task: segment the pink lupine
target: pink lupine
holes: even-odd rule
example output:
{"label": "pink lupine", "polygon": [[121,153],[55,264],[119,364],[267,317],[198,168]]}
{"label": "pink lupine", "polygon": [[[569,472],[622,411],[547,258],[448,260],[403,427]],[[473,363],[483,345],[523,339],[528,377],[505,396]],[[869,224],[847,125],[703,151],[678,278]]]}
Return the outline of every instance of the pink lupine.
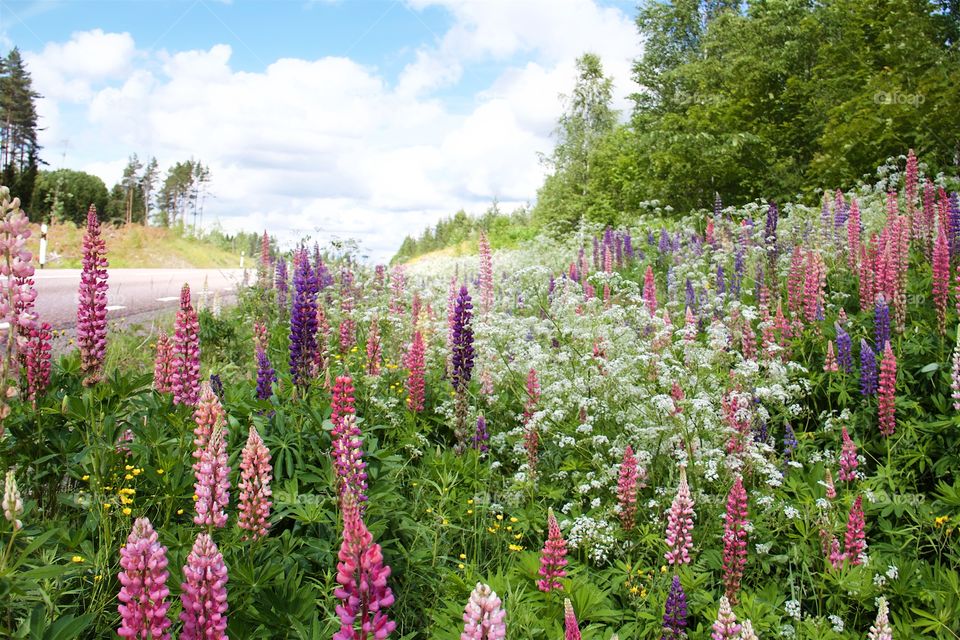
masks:
{"label": "pink lupine", "polygon": [[24,364],[27,386],[27,397],[31,402],[35,403],[39,395],[46,389],[50,382],[51,362],[51,354],[52,350],[51,341],[52,336],[51,325],[45,321],[28,330],[28,341],[23,351]]}
{"label": "pink lupine", "polygon": [[379,332],[379,319],[375,316],[371,322],[366,344],[367,368],[367,374],[374,376],[380,375],[381,365],[381,357],[382,349]]}
{"label": "pink lupine", "polygon": [[171,381],[174,404],[196,405],[199,399],[200,387],[200,361],[199,320],[191,302],[190,286],[184,283],[181,291],[180,302],[180,309],[177,313],[175,321],[175,332],[173,344],[174,369]]}
{"label": "pink lupine", "polygon": [[221,424],[216,424],[200,456],[195,473],[195,492],[196,496],[194,524],[218,528],[224,527],[227,521],[227,515],[225,511],[229,501],[229,471],[225,427]]}
{"label": "pink lupine", "polygon": [[946,229],[941,228],[937,234],[933,252],[933,277],[932,290],[938,321],[938,330],[941,336],[946,334],[946,310],[950,287],[950,255]]}
{"label": "pink lupine", "polygon": [[357,502],[348,494],[342,502],[344,527],[342,544],[338,556],[335,596],[342,602],[335,607],[341,623],[340,630],[333,635],[333,640],[381,640],[388,637],[396,627],[396,623],[389,620],[384,610],[393,604],[394,597],[387,583],[392,569],[384,562],[380,545],[373,542],[373,537],[363,522]]}
{"label": "pink lupine", "polygon": [[720,603],[717,617],[712,626],[711,640],[737,640],[742,628],[737,622],[736,616],[732,609],[731,604],[725,595],[720,597]]}
{"label": "pink lupine", "polygon": [[347,415],[356,415],[354,391],[355,391],[352,381],[352,377],[347,375],[336,376],[334,387],[332,391],[331,407],[332,437],[335,438],[343,432],[343,418]]}
{"label": "pink lupine", "polygon": [[669,564],[691,564],[690,552],[692,548],[692,532],[694,517],[694,502],[688,486],[685,466],[681,466],[677,493],[668,512],[668,521],[665,539],[668,550],[665,554],[665,558]]}
{"label": "pink lupine", "polygon": [[806,264],[803,259],[802,249],[800,245],[796,245],[793,250],[787,280],[787,293],[788,309],[792,315],[796,316],[801,313],[803,306],[803,300],[804,286],[807,279],[806,274]]}
{"label": "pink lupine", "polygon": [[753,628],[752,623],[749,619],[743,621],[742,627],[739,635],[737,640],[760,640]]}
{"label": "pink lupine", "polygon": [[491,252],[491,248],[485,232],[481,231],[478,244],[479,266],[480,308],[481,313],[487,313],[492,309],[494,301],[493,270]]}
{"label": "pink lupine", "polygon": [[685,313],[685,320],[683,336],[685,342],[690,342],[695,340],[699,329],[697,321],[689,305],[688,307],[687,305]]}
{"label": "pink lupine", "polygon": [[870,628],[867,638],[870,640],[893,640],[893,630],[889,622],[889,612],[887,600],[881,595],[878,599],[878,609],[876,618],[874,623]]}
{"label": "pink lupine", "polygon": [[85,385],[93,385],[101,379],[103,363],[106,352],[107,324],[107,271],[106,244],[100,233],[100,226],[95,206],[91,205],[87,215],[87,227],[83,240],[83,252],[82,269],[78,294],[77,319],[77,343],[80,353]]}
{"label": "pink lupine", "polygon": [[564,640],[581,640],[581,635],[577,619],[570,599],[564,598],[564,621],[565,633]]}
{"label": "pink lupine", "polygon": [[407,394],[407,406],[412,412],[417,413],[424,410],[425,390],[425,347],[421,331],[415,331],[408,351],[405,355],[404,364],[408,371],[406,384]]}
{"label": "pink lupine", "polygon": [[336,474],[337,492],[342,500],[347,493],[352,494],[356,501],[361,503],[366,501],[367,481],[366,465],[363,456],[363,449],[362,434],[356,423],[356,416],[352,414],[345,414],[342,419],[340,432],[333,439],[331,454],[333,458],[334,467]]}
{"label": "pink lupine", "polygon": [[504,640],[506,636],[506,612],[502,607],[502,602],[495,592],[486,584],[478,583],[471,593],[463,615],[463,620],[465,624],[464,630],[461,634],[460,640]]}
{"label": "pink lupine", "polygon": [[554,590],[562,590],[564,585],[559,581],[567,575],[564,568],[568,562],[566,558],[567,550],[567,544],[563,537],[558,523],[551,508],[548,512],[548,537],[541,552],[539,574],[542,578],[536,582],[540,591],[547,592]]}
{"label": "pink lupine", "polygon": [[261,254],[257,270],[258,272],[258,283],[264,289],[269,289],[273,287],[273,275],[271,267],[270,246],[270,237],[265,229],[261,239]]}
{"label": "pink lupine", "polygon": [[723,578],[726,596],[732,603],[736,603],[747,555],[747,528],[749,524],[747,520],[747,494],[742,482],[742,478],[738,477],[728,495],[726,511],[724,518]]}
{"label": "pink lupine", "polygon": [[158,333],[155,353],[154,374],[154,389],[162,393],[166,393],[172,391],[172,378],[175,366],[173,354],[173,347],[165,331],[161,330]]}
{"label": "pink lupine", "polygon": [[889,436],[893,434],[896,426],[895,403],[895,390],[897,371],[897,364],[889,340],[885,347],[880,367],[878,399],[880,431],[882,435]]}
{"label": "pink lupine", "polygon": [[835,373],[839,371],[839,366],[836,359],[833,340],[829,340],[827,347],[827,351],[823,368],[825,372]]}
{"label": "pink lupine", "polygon": [[848,241],[848,266],[852,272],[857,272],[858,260],[861,254],[861,219],[858,202],[856,198],[851,198],[849,215],[847,223]]}
{"label": "pink lupine", "polygon": [[841,450],[839,480],[846,482],[851,482],[856,480],[856,470],[858,466],[857,446],[848,434],[846,427],[842,427],[842,446]]}
{"label": "pink lupine", "polygon": [[392,316],[403,316],[405,312],[404,299],[404,293],[406,281],[403,265],[392,267],[391,274],[391,287],[390,312]]}
{"label": "pink lupine", "polygon": [[806,260],[805,280],[803,290],[804,301],[803,306],[804,320],[808,323],[814,322],[822,312],[822,302],[826,277],[826,268],[822,256],[818,253],[811,251],[807,253]]}
{"label": "pink lupine", "polygon": [[840,544],[836,537],[832,536],[830,538],[830,544],[828,560],[833,568],[836,569],[840,568],[843,564],[844,559],[844,555],[841,549]]}
{"label": "pink lupine", "polygon": [[617,492],[620,509],[619,517],[623,528],[628,531],[633,528],[636,516],[636,507],[639,472],[632,447],[628,444],[625,449],[619,471]]}
{"label": "pink lupine", "polygon": [[178,640],[226,640],[227,614],[228,607],[226,584],[228,580],[228,572],[221,553],[208,533],[203,532],[198,534],[183,570],[185,580],[181,585],[181,594],[182,610],[180,617],[183,627]]}
{"label": "pink lupine", "polygon": [[876,295],[875,284],[877,252],[876,247],[876,233],[870,239],[869,245],[861,247],[861,254],[859,263],[858,286],[858,293],[861,312],[867,310],[873,307]]}
{"label": "pink lupine", "polygon": [[856,566],[862,563],[861,557],[867,547],[865,537],[865,520],[862,508],[862,496],[858,496],[855,500],[849,512],[847,527],[844,542],[844,557],[850,564]]}
{"label": "pink lupine", "polygon": [[532,418],[536,411],[540,401],[540,387],[537,373],[534,368],[530,368],[527,375],[526,384],[527,395],[524,407],[523,420],[524,424],[528,424]]}
{"label": "pink lupine", "polygon": [[907,214],[911,216],[914,212],[918,193],[918,161],[913,149],[909,149],[907,157],[905,173],[905,195]]}
{"label": "pink lupine", "polygon": [[255,540],[266,535],[270,526],[268,520],[272,503],[270,499],[272,494],[270,485],[272,477],[271,455],[255,427],[251,424],[246,445],[241,453],[239,490],[238,519],[238,526],[250,534],[244,534],[243,538]]}
{"label": "pink lupine", "polygon": [[120,562],[121,570],[118,576],[121,587],[118,597],[121,622],[117,632],[119,637],[158,640],[168,640],[172,637],[168,630],[171,624],[166,614],[171,604],[167,600],[169,590],[166,583],[168,578],[166,548],[159,543],[157,534],[147,517],[136,519],[125,544],[120,550]]}
{"label": "pink lupine", "polygon": [[213,431],[216,426],[225,424],[226,414],[219,399],[208,382],[204,382],[201,386],[200,399],[193,414],[195,424],[194,431],[194,449],[193,456],[196,460],[193,465],[194,472],[198,472],[200,459]]}
{"label": "pink lupine", "polygon": [[643,299],[651,316],[655,314],[658,304],[656,286],[652,267],[648,265],[644,276]]}

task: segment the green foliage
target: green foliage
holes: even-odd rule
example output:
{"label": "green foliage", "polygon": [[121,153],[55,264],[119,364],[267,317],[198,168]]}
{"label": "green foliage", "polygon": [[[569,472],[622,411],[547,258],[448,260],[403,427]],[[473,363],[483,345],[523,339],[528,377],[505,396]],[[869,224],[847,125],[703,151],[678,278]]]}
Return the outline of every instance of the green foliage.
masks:
{"label": "green foliage", "polygon": [[61,169],[53,171],[41,171],[37,179],[33,195],[34,206],[31,212],[31,221],[49,221],[55,216],[58,221],[70,221],[79,226],[85,226],[87,212],[91,204],[96,206],[98,212],[106,212],[109,199],[107,187],[99,177],[80,171],[68,169]]}

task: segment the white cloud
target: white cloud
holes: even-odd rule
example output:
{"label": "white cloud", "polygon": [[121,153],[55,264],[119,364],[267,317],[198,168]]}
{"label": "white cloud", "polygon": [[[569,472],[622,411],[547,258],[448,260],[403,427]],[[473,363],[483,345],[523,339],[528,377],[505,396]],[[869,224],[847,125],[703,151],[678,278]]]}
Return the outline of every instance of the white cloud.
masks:
{"label": "white cloud", "polygon": [[[479,213],[496,197],[504,210],[533,199],[544,175],[536,154],[553,148],[550,136],[561,108],[556,96],[572,87],[575,58],[589,48],[598,53],[615,78],[618,101],[630,93],[630,59],[640,53],[632,19],[618,11],[599,8],[588,0],[501,2],[467,2],[459,0],[410,0],[411,11],[438,3],[450,11],[454,24],[433,46],[418,49],[414,59],[393,82],[376,69],[347,58],[278,59],[260,72],[238,71],[231,66],[232,49],[223,43],[195,51],[138,51],[128,33],[76,32],[66,44],[51,43],[29,59],[39,90],[47,96],[40,113],[57,125],[42,133],[42,143],[54,148],[65,131],[73,131],[67,164],[96,172],[110,185],[118,179],[128,153],[157,156],[162,167],[193,156],[210,165],[213,177],[205,221],[218,220],[227,230],[268,228],[288,242],[304,232],[322,241],[333,236],[357,236],[376,259],[387,259],[407,233],[419,234],[423,227],[461,208]],[[476,88],[470,66],[497,64],[501,70],[495,81]],[[431,93],[458,84],[473,86],[473,95],[450,102]],[[67,58],[100,56],[91,67]]]}

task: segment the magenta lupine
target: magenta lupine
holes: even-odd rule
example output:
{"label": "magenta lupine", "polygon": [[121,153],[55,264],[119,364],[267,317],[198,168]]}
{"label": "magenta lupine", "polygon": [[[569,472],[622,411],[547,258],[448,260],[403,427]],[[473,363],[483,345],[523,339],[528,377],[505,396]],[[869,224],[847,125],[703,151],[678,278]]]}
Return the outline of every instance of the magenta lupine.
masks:
{"label": "magenta lupine", "polygon": [[367,335],[366,347],[367,367],[367,375],[380,376],[382,347],[379,332],[379,319],[375,315],[370,324],[370,328]]}
{"label": "magenta lupine", "polygon": [[478,244],[479,262],[480,312],[487,313],[492,309],[494,301],[493,270],[491,252],[491,248],[485,232],[481,231]]}
{"label": "magenta lupine", "polygon": [[396,623],[389,620],[384,610],[393,604],[394,597],[387,583],[392,569],[384,562],[380,545],[373,542],[373,537],[363,522],[358,503],[348,494],[342,502],[344,528],[342,544],[338,554],[338,559],[335,595],[341,602],[335,607],[341,623],[340,630],[333,635],[333,640],[381,640],[388,637],[396,627]]}
{"label": "magenta lupine", "polygon": [[366,466],[363,456],[363,447],[362,434],[356,423],[356,416],[352,414],[346,414],[341,421],[341,431],[333,440],[331,453],[336,474],[337,492],[342,500],[349,492],[358,503],[366,502],[367,480]]}
{"label": "magenta lupine", "polygon": [[95,384],[101,379],[103,362],[106,352],[107,326],[107,271],[106,244],[100,233],[100,226],[95,206],[91,205],[87,215],[87,228],[83,240],[83,251],[82,268],[78,293],[77,320],[77,343],[80,353],[85,385]]}
{"label": "magenta lupine", "polygon": [[171,379],[174,404],[197,405],[200,393],[200,357],[199,324],[198,316],[191,303],[190,285],[184,284],[181,291],[180,308],[176,315],[173,348],[174,369]]}
{"label": "magenta lupine", "polygon": [[822,256],[818,253],[811,251],[806,256],[807,265],[805,272],[805,279],[803,291],[804,300],[803,309],[804,320],[808,323],[816,321],[822,312],[822,302],[826,278],[826,268]]}
{"label": "magenta lupine", "polygon": [[567,544],[563,537],[558,523],[552,509],[548,509],[548,537],[541,552],[539,574],[542,578],[536,582],[540,591],[547,592],[554,590],[562,590],[564,585],[559,581],[567,575],[564,568],[568,562],[566,558],[567,550]]}
{"label": "magenta lupine", "polygon": [[405,312],[404,296],[406,281],[403,265],[395,266],[391,271],[391,289],[390,310],[391,316],[403,316]]}
{"label": "magenta lupine", "polygon": [[691,563],[690,551],[692,550],[692,531],[694,519],[694,501],[690,493],[687,479],[685,466],[680,466],[678,489],[668,514],[668,521],[666,531],[665,542],[668,550],[665,554],[665,558],[670,565]]}
{"label": "magenta lupine", "polygon": [[858,267],[858,259],[861,254],[861,219],[858,202],[856,198],[851,198],[849,217],[847,222],[848,240],[848,265],[852,273],[856,272]]}
{"label": "magenta lupine", "polygon": [[178,640],[226,640],[227,614],[228,605],[226,584],[228,580],[228,572],[222,555],[210,535],[204,532],[198,534],[183,570],[185,580],[181,585],[181,596],[182,610],[180,617],[183,627]]}
{"label": "magenta lupine", "polygon": [[196,495],[194,523],[203,526],[221,528],[226,525],[227,517],[225,510],[229,501],[229,471],[226,438],[226,429],[221,422],[214,427],[195,467],[195,495]]}
{"label": "magenta lupine", "polygon": [[619,471],[617,493],[620,510],[619,516],[622,526],[626,531],[632,529],[635,523],[638,482],[639,475],[636,458],[632,448],[628,443],[625,449]]}
{"label": "magenta lupine", "polygon": [[856,480],[856,470],[859,464],[856,445],[849,435],[846,427],[842,427],[842,445],[840,459],[840,466],[839,479],[844,482],[852,482]]}
{"label": "magenta lupine", "polygon": [[506,612],[502,607],[502,602],[495,592],[486,584],[477,583],[470,596],[463,615],[464,629],[459,640],[504,640],[506,636]]}
{"label": "magenta lupine", "polygon": [[878,406],[880,430],[882,435],[889,436],[895,432],[896,423],[895,406],[895,391],[897,371],[897,362],[889,341],[887,341],[880,367],[878,398]]}
{"label": "magenta lupine", "polygon": [[425,347],[421,331],[415,331],[409,349],[405,355],[404,364],[408,371],[406,383],[407,397],[407,406],[412,412],[417,413],[423,411],[424,407],[425,385]]}
{"label": "magenta lupine", "polygon": [[355,393],[355,389],[352,383],[352,377],[347,375],[342,375],[336,377],[332,392],[331,405],[331,420],[333,427],[331,435],[334,439],[344,432],[345,429],[343,419],[346,415],[356,415],[354,391]]}
{"label": "magenta lupine", "polygon": [[789,312],[794,316],[800,315],[803,307],[803,298],[804,286],[807,279],[805,270],[806,266],[800,245],[796,245],[792,251],[790,265],[787,278],[787,304]]}
{"label": "magenta lupine", "polygon": [[933,253],[933,277],[932,290],[937,316],[939,334],[944,337],[946,331],[946,310],[950,289],[950,256],[946,230],[941,228],[936,237]]}
{"label": "magenta lupine", "polygon": [[862,564],[862,556],[866,549],[865,530],[865,520],[862,508],[862,496],[857,496],[849,512],[847,527],[844,540],[844,556],[848,563],[855,566]]}
{"label": "magenta lupine", "polygon": [[893,630],[889,622],[889,611],[887,601],[885,597],[881,596],[877,600],[878,608],[877,615],[874,623],[870,628],[867,638],[870,640],[893,640]]}
{"label": "magenta lupine", "polygon": [[566,597],[564,600],[564,621],[565,633],[564,640],[581,640],[581,635],[578,623],[571,601]]}
{"label": "magenta lupine", "polygon": [[147,517],[136,519],[125,544],[120,550],[120,562],[121,570],[118,577],[121,587],[118,597],[121,622],[116,634],[121,637],[149,640],[169,640],[171,636],[168,630],[171,624],[166,614],[171,604],[167,600],[169,590],[166,583],[168,578],[166,548],[159,543],[157,534]]}
{"label": "magenta lupine", "polygon": [[195,423],[193,444],[194,448],[193,456],[196,460],[193,465],[194,473],[199,470],[199,461],[215,427],[224,423],[226,419],[226,414],[218,397],[209,383],[205,382],[201,384],[201,392],[199,401],[193,415]]}
{"label": "magenta lupine", "polygon": [[270,251],[270,237],[265,229],[261,239],[261,252],[259,262],[257,269],[258,273],[258,280],[259,286],[265,290],[272,288],[273,284],[272,275]]}
{"label": "magenta lupine", "polygon": [[167,393],[172,391],[172,382],[175,365],[173,350],[173,346],[166,332],[161,329],[158,333],[155,352],[154,373],[154,389],[162,393]]}
{"label": "magenta lupine", "polygon": [[742,478],[738,477],[728,495],[726,511],[724,518],[723,553],[723,578],[725,589],[725,594],[732,604],[736,603],[747,555],[747,529],[749,525],[747,518],[747,494],[742,482]]}
{"label": "magenta lupine", "polygon": [[644,276],[643,299],[651,316],[655,314],[658,304],[656,286],[652,267],[648,265]]}
{"label": "magenta lupine", "polygon": [[247,442],[241,454],[240,470],[238,516],[238,526],[246,531],[242,539],[257,539],[266,535],[270,526],[268,520],[272,503],[270,499],[272,494],[270,485],[272,477],[271,455],[255,427],[250,425]]}
{"label": "magenta lupine", "polygon": [[30,401],[35,403],[37,398],[48,387],[50,380],[52,347],[51,342],[52,335],[50,323],[42,322],[33,328],[29,329],[28,340],[24,350],[24,364],[27,386],[27,397]]}
{"label": "magenta lupine", "polygon": [[717,617],[712,626],[711,640],[736,640],[741,631],[741,625],[737,623],[737,619],[730,602],[726,596],[721,596]]}

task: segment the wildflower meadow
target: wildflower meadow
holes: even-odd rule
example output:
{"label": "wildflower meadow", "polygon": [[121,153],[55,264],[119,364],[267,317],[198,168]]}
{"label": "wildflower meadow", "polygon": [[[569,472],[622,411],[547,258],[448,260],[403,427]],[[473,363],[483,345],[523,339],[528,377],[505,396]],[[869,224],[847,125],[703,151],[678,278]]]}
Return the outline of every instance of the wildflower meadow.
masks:
{"label": "wildflower meadow", "polygon": [[303,242],[279,251],[268,230],[234,304],[211,306],[198,294],[202,282],[184,282],[176,317],[155,320],[146,339],[112,330],[108,322],[109,260],[95,207],[87,215],[74,344],[54,356],[50,325],[38,316],[26,217],[2,188],[0,439],[4,518],[0,520],[0,638],[87,638],[512,639],[960,639],[960,206],[956,177],[930,174],[911,150],[857,185],[820,192],[821,206],[762,201],[668,217],[656,202],[621,229],[587,224],[501,250],[481,234],[470,256],[434,256],[391,266],[367,264],[348,248]]}

